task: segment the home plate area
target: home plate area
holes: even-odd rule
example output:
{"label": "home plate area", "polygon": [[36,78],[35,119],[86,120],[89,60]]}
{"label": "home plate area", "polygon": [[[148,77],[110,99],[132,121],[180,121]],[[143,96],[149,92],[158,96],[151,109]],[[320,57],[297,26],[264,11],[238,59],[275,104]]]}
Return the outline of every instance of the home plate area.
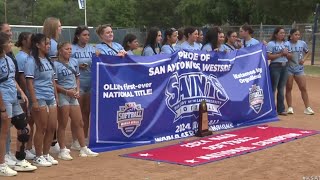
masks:
{"label": "home plate area", "polygon": [[177,144],[143,151],[122,155],[122,156],[141,159],[151,160],[160,162],[164,162],[189,166],[195,166],[212,162],[260,150],[271,147],[276,145],[312,135],[318,134],[320,132],[313,130],[307,130],[291,128],[273,127],[264,125],[260,126],[255,126],[232,131],[203,138],[198,139],[193,141],[183,142]]}

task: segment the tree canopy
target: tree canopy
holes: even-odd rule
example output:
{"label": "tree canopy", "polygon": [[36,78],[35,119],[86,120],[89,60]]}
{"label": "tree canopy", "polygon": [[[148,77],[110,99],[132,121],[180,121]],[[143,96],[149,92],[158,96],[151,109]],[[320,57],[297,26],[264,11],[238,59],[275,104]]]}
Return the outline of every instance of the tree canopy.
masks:
{"label": "tree canopy", "polygon": [[[320,0],[280,0],[186,0],[87,0],[87,17],[89,26],[96,26],[100,24],[109,23],[117,27],[149,27],[153,26],[164,27],[178,27],[191,25],[194,26],[203,26],[208,24],[221,25],[225,24],[236,25],[240,25],[246,22],[250,24],[290,24],[294,21],[298,23],[304,23],[312,20],[313,12],[315,8],[316,4]],[[78,9],[78,0],[6,0],[6,7],[7,21],[12,24],[42,25],[45,18],[51,16],[59,18],[63,25],[68,25],[75,26],[84,24],[84,10]],[[5,21],[5,1],[1,1],[0,10],[1,21]]]}

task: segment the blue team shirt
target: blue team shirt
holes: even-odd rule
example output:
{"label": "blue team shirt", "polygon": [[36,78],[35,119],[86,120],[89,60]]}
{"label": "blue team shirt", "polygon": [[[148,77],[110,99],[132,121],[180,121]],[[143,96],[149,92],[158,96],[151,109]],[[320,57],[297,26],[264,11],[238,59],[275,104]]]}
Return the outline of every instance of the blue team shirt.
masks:
{"label": "blue team shirt", "polygon": [[290,46],[292,53],[292,59],[293,60],[289,61],[289,66],[293,66],[292,67],[299,65],[299,63],[302,59],[303,60],[305,52],[306,53],[308,53],[308,47],[306,43],[304,42],[306,41],[299,40],[295,43],[291,43],[290,41]]}
{"label": "blue team shirt", "polygon": [[[289,42],[288,41],[284,42],[285,41],[280,42],[270,41],[267,45],[267,53],[276,54],[280,53],[283,49],[288,48],[288,51],[291,52],[291,47]],[[281,57],[279,57],[273,60],[271,63],[280,62],[288,62],[288,61],[287,57],[283,56]]]}
{"label": "blue team shirt", "polygon": [[213,51],[212,46],[210,43],[205,44],[202,48],[202,51],[206,51],[209,52]]}
{"label": "blue team shirt", "polygon": [[53,58],[57,57],[58,49],[57,48],[58,44],[56,40],[52,39],[50,39],[50,44],[49,57]]}
{"label": "blue team shirt", "polygon": [[177,50],[177,51],[181,49],[181,46],[182,42],[177,42],[174,46],[175,50]]}
{"label": "blue team shirt", "polygon": [[249,41],[245,41],[245,44],[244,42],[244,38],[242,41],[242,45],[243,43],[242,47],[249,47],[260,43],[257,39],[253,38],[252,37]]}
{"label": "blue team shirt", "polygon": [[185,41],[181,44],[180,49],[193,50],[201,50],[201,48],[199,44],[197,43],[193,43],[193,45],[188,43],[189,42]]}
{"label": "blue team shirt", "polygon": [[[13,61],[12,60],[9,56],[5,55],[5,57],[0,58],[0,69],[1,67],[0,74],[0,79],[6,78],[8,75],[8,79],[0,84],[0,91],[2,95],[3,101],[8,102],[12,102],[12,103],[17,101],[17,90],[15,80],[15,76],[16,68]],[[7,62],[6,61],[7,58]],[[9,65],[9,69],[8,67]]]}
{"label": "blue team shirt", "polygon": [[55,98],[53,82],[54,76],[54,70],[48,59],[45,58],[43,59],[40,58],[40,63],[41,63],[40,67],[36,64],[35,59],[31,56],[29,57],[25,65],[24,72],[26,78],[32,78],[33,80],[33,84],[36,97],[36,99],[38,99],[51,100]]}
{"label": "blue team shirt", "polygon": [[[57,84],[66,89],[72,89],[77,87],[76,79],[77,78],[75,77],[80,75],[79,71],[79,67],[78,62],[76,59],[72,58],[70,58],[68,64],[64,65],[62,64],[64,63],[58,60],[54,62],[55,75],[55,79],[57,83]],[[70,68],[73,69],[73,71],[71,70],[70,69]],[[69,68],[67,68],[68,66]],[[75,71],[75,75],[74,73]]]}
{"label": "blue team shirt", "polygon": [[160,50],[159,47],[156,47],[155,49],[155,53],[154,51],[150,45],[148,45],[143,49],[142,54],[142,56],[150,56],[154,55],[159,54]]}
{"label": "blue team shirt", "polygon": [[171,54],[175,52],[176,50],[173,46],[166,44],[162,46],[161,49],[161,53],[164,54]]}
{"label": "blue team shirt", "polygon": [[222,44],[219,49],[219,51],[227,52],[231,52],[232,51],[237,49],[233,46],[228,44],[229,45],[225,44]]}
{"label": "blue team shirt", "polygon": [[17,65],[18,65],[18,69],[20,73],[24,73],[24,67],[26,62],[30,55],[25,52],[20,50],[16,55]]}
{"label": "blue team shirt", "polygon": [[[108,48],[108,45],[104,43],[101,43],[96,45],[96,49],[98,49],[99,50],[101,54],[110,55],[115,55],[113,56],[117,55],[120,50],[124,50],[124,48],[119,43],[113,42],[112,41],[112,45],[111,47],[113,48],[112,50],[109,46]],[[113,51],[115,50],[118,52]]]}
{"label": "blue team shirt", "polygon": [[128,50],[130,51],[127,51],[127,55],[135,55],[132,50]]}
{"label": "blue team shirt", "polygon": [[200,46],[200,50],[202,48],[203,44],[201,43],[194,42]]}
{"label": "blue team shirt", "polygon": [[86,63],[88,65],[86,69],[80,69],[80,75],[81,73],[80,80],[80,81],[85,80],[91,80],[91,70],[92,60],[92,56],[96,51],[95,47],[91,46],[93,45],[88,44],[87,43],[85,47],[80,47],[79,45],[75,44],[73,44],[72,47],[72,53],[71,57],[76,59],[79,65]]}

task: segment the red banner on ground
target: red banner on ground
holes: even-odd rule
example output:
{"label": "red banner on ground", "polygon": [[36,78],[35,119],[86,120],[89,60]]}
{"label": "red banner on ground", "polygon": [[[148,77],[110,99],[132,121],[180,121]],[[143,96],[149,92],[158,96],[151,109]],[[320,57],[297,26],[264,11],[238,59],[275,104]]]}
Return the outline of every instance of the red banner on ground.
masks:
{"label": "red banner on ground", "polygon": [[165,162],[189,166],[194,166],[224,159],[230,157],[236,156],[263,149],[282,143],[308,136],[318,134],[319,131],[277,127],[261,126],[253,126],[255,127],[250,127],[228,132],[223,134],[219,134],[193,141],[185,142],[169,146],[153,149],[132,153],[123,156],[130,157]]}

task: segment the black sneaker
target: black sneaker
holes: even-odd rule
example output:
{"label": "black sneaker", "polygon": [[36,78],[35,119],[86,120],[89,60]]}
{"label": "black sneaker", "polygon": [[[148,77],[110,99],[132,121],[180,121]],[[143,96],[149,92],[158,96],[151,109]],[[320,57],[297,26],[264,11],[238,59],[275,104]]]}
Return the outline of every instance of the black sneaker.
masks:
{"label": "black sneaker", "polygon": [[285,116],[287,116],[287,112],[283,111],[285,112],[279,112],[278,115]]}

